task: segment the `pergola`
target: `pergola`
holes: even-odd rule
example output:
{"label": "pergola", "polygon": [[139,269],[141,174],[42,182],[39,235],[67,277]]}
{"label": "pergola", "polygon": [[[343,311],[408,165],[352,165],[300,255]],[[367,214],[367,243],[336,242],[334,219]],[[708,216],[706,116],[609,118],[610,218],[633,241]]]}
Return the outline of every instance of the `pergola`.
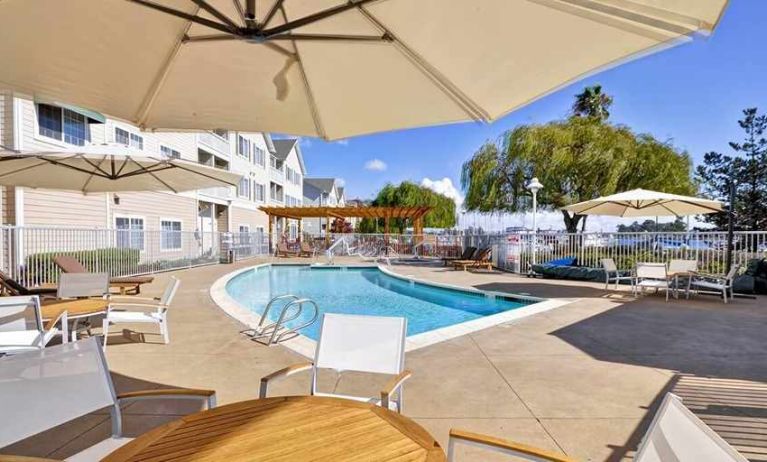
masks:
{"label": "pergola", "polygon": [[275,218],[299,220],[299,234],[301,230],[301,219],[306,218],[326,218],[326,240],[329,239],[330,222],[331,218],[357,218],[384,219],[384,234],[389,234],[390,219],[408,219],[412,221],[414,235],[419,235],[423,233],[423,216],[432,209],[428,206],[362,206],[264,206],[259,208],[268,215],[270,236]]}

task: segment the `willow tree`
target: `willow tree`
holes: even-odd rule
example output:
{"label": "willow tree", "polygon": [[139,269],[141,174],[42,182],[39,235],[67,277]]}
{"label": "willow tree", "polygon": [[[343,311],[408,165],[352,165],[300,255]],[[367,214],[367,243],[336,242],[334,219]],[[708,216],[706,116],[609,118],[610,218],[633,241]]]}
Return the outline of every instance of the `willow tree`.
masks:
{"label": "willow tree", "polygon": [[[541,125],[521,125],[503,134],[497,142],[489,142],[480,147],[463,166],[461,180],[466,195],[464,204],[467,210],[485,212],[525,212],[531,204],[530,195],[524,186],[534,176],[545,186],[538,194],[539,205],[543,208],[558,209],[569,204],[639,187],[672,193],[687,194],[694,192],[691,176],[691,160],[687,154],[676,149],[673,145],[659,141],[646,134],[636,135],[628,127],[609,124],[597,117],[574,117]],[[576,232],[583,217],[562,212],[567,232]]]}
{"label": "willow tree", "polygon": [[[405,180],[398,185],[387,184],[379,191],[371,206],[403,206],[407,207],[418,206],[429,206],[433,208],[424,217],[424,227],[449,228],[455,226],[456,215],[455,202],[451,199],[430,189]],[[358,228],[360,232],[377,232],[382,224],[370,219],[362,219]],[[407,225],[404,219],[392,219],[389,226],[398,230],[403,234]]]}

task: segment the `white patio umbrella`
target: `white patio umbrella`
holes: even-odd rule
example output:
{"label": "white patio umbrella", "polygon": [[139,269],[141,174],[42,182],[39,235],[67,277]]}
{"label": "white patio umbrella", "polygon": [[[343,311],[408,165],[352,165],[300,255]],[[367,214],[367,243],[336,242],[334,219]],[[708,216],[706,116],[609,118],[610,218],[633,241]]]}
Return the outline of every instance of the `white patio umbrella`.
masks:
{"label": "white patio umbrella", "polygon": [[671,216],[679,217],[693,215],[715,213],[725,211],[722,203],[718,201],[641,189],[632,190],[566,206],[562,209],[580,215],[602,215],[624,217]]}
{"label": "white patio umbrella", "polygon": [[0,185],[51,189],[74,190],[85,193],[135,191],[166,191],[177,192],[223,186],[237,186],[242,176],[235,173],[183,160],[147,156],[121,145],[91,145],[69,151],[22,153],[0,150]]}
{"label": "white patio umbrella", "polygon": [[0,84],[43,100],[66,101],[123,119],[147,129],[220,129],[290,133],[336,139],[365,133],[470,120],[490,121],[586,75],[713,30],[728,0],[124,0],[1,0],[0,5]]}

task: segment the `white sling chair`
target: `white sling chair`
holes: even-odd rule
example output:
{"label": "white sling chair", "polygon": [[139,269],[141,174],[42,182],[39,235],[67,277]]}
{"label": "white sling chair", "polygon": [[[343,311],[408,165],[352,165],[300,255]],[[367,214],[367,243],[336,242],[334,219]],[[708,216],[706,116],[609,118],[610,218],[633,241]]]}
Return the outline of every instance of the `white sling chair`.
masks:
{"label": "white sling chair", "polygon": [[[44,326],[42,319],[39,296],[26,296],[0,297],[0,356],[42,349],[57,335],[62,335],[62,342],[66,343],[68,338],[67,329],[67,312],[61,313],[57,319],[52,319]],[[56,328],[57,323],[62,327]]]}
{"label": "white sling chair", "polygon": [[19,441],[103,408],[109,408],[111,413],[112,431],[111,437],[66,460],[73,461],[93,461],[98,460],[131,440],[122,436],[122,429],[120,405],[126,401],[144,399],[194,399],[206,401],[208,408],[215,407],[215,394],[212,390],[178,389],[157,389],[116,394],[104,355],[94,336],[84,340],[50,347],[40,351],[30,352],[0,358],[0,448]]}
{"label": "white sling chair", "polygon": [[734,298],[733,287],[734,281],[741,267],[740,265],[733,265],[725,277],[711,276],[701,274],[692,281],[692,286],[699,288],[721,292],[725,304],[728,303],[728,292],[730,299]]}
{"label": "white sling chair", "polygon": [[[57,299],[63,299],[100,298],[109,299],[110,278],[108,273],[61,273],[59,280],[57,294]],[[85,330],[91,335],[91,324],[90,320],[95,315],[91,313],[86,315],[75,316],[69,315],[68,319],[72,324],[69,330],[71,334],[71,341],[77,341],[78,332]],[[81,328],[80,324],[81,320],[83,324]]]}
{"label": "white sling chair", "polygon": [[[669,392],[665,397],[639,447],[634,462],[747,462],[746,458],[741,455],[702,421],[683,405],[681,399]],[[535,462],[570,462],[575,460],[568,457],[498,438],[453,429],[450,433],[448,452],[448,462],[455,462],[455,445],[460,442]]]}
{"label": "white sling chair", "polygon": [[[167,323],[167,312],[180,284],[176,277],[172,277],[161,297],[153,298],[130,296],[115,296],[111,298],[112,303],[103,324],[104,348],[107,344],[108,332],[110,324],[123,323],[144,323],[157,324],[165,344],[169,344],[169,331]],[[145,311],[122,310],[126,308],[143,310]]]}
{"label": "white sling chair", "polygon": [[634,278],[630,275],[625,276],[620,273],[615,262],[612,258],[601,259],[601,263],[605,272],[605,290],[609,289],[609,283],[614,280],[615,284],[616,291],[621,280],[629,280],[633,287]]}
{"label": "white sling chair", "polygon": [[634,295],[638,292],[644,292],[644,288],[655,288],[657,290],[661,289],[665,290],[666,302],[668,300],[671,287],[666,266],[664,263],[637,263],[636,272],[636,281],[634,285]]}
{"label": "white sling chair", "polygon": [[[259,398],[266,397],[269,382],[278,378],[283,378],[305,370],[311,370],[310,395],[337,397],[379,404],[383,407],[402,412],[402,385],[412,374],[404,369],[404,353],[407,324],[406,318],[353,315],[330,313],[324,313],[319,338],[317,344],[314,362],[294,365],[261,378]],[[319,392],[317,388],[317,371],[322,368],[329,368],[338,371],[352,371],[395,375],[382,391],[380,399]]]}

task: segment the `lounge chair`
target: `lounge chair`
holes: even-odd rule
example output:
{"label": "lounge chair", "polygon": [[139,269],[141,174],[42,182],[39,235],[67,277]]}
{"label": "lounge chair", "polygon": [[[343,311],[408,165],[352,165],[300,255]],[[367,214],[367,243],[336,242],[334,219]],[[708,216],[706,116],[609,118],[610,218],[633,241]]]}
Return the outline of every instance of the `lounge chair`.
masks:
{"label": "lounge chair", "polygon": [[615,262],[612,258],[601,259],[601,263],[605,273],[605,290],[609,289],[609,283],[614,280],[615,284],[615,289],[618,290],[618,285],[621,280],[628,280],[633,286],[634,277],[630,275],[627,276],[620,273]]}
{"label": "lounge chair", "polygon": [[55,296],[57,290],[56,286],[30,288],[26,287],[0,270],[0,288],[9,295],[16,296],[25,296],[38,295],[42,297],[45,296]]}
{"label": "lounge chair", "polygon": [[[667,461],[690,462],[747,462],[746,458],[741,455],[694,414],[684,406],[681,399],[672,393],[668,392],[641,442],[634,460],[636,462],[663,462]],[[455,462],[455,447],[457,443],[464,443],[526,460],[558,462],[573,462],[574,459],[548,451],[498,438],[452,429],[450,433],[448,449],[448,462]]]}
{"label": "lounge chair", "polygon": [[[325,313],[322,320],[319,339],[316,346],[314,362],[299,364],[282,369],[266,376],[261,379],[259,394],[260,398],[266,398],[269,383],[279,378],[283,378],[305,370],[311,370],[311,381],[310,394],[316,396],[328,396],[375,403],[398,412],[402,413],[402,385],[411,376],[410,372],[404,369],[404,355],[407,324],[406,318],[353,315]],[[317,390],[317,373],[320,368],[328,368],[341,371],[352,371],[395,375],[381,392],[380,399],[321,392]]]}
{"label": "lounge chair", "polygon": [[463,260],[457,260],[452,263],[454,270],[462,269],[464,271],[470,268],[485,268],[488,270],[492,270],[491,254],[492,250],[489,246],[478,250],[476,255],[473,259]]}
{"label": "lounge chair", "polygon": [[290,250],[285,242],[281,242],[277,244],[276,257],[282,257],[287,258],[300,256],[298,251]]}
{"label": "lounge chair", "polygon": [[32,296],[20,296],[0,297],[0,356],[14,354],[43,349],[57,335],[62,335],[62,342],[66,343],[68,339],[67,324],[67,313],[63,312],[56,318],[43,325],[39,296]]}
{"label": "lounge chair", "polygon": [[468,246],[463,252],[460,257],[442,257],[443,265],[446,266],[450,262],[461,260],[471,260],[476,252],[477,248],[472,246]]}
{"label": "lounge chair", "polygon": [[728,303],[728,292],[731,298],[734,298],[733,289],[734,280],[738,273],[741,267],[740,265],[733,265],[724,277],[720,277],[711,275],[699,274],[692,280],[691,285],[697,288],[701,288],[721,292],[725,304]]}
{"label": "lounge chair", "polygon": [[[177,278],[171,276],[171,280],[160,298],[132,297],[111,296],[110,307],[103,322],[103,346],[106,348],[110,325],[120,323],[144,323],[157,324],[165,344],[169,344],[169,333],[167,321],[167,312],[170,305],[180,284]],[[138,308],[144,311],[126,310],[123,308]]]}
{"label": "lounge chair", "polygon": [[183,389],[155,389],[117,394],[114,388],[106,360],[96,339],[90,338],[80,341],[47,348],[42,352],[31,352],[0,358],[0,447],[6,446],[104,408],[110,408],[112,428],[110,437],[67,459],[71,462],[99,460],[133,439],[122,436],[121,406],[129,402],[144,399],[190,399],[204,401],[209,409],[215,406],[215,392],[211,390]]}
{"label": "lounge chair", "polygon": [[[155,279],[151,276],[127,276],[125,277],[114,277],[110,279],[110,286],[118,288],[121,295],[125,295],[131,288],[133,294],[140,294],[141,285],[150,283]],[[61,255],[54,258],[54,263],[65,273],[88,273],[89,271],[74,257],[65,255]]]}
{"label": "lounge chair", "polygon": [[666,266],[664,263],[637,263],[636,274],[636,281],[634,285],[634,295],[637,295],[640,291],[643,292],[647,288],[653,288],[657,291],[661,289],[666,291],[666,301],[668,301],[671,286]]}
{"label": "lounge chair", "polygon": [[313,246],[306,242],[302,241],[301,243],[300,241],[300,247],[299,256],[303,257],[307,257],[314,258],[316,255],[316,250]]}

